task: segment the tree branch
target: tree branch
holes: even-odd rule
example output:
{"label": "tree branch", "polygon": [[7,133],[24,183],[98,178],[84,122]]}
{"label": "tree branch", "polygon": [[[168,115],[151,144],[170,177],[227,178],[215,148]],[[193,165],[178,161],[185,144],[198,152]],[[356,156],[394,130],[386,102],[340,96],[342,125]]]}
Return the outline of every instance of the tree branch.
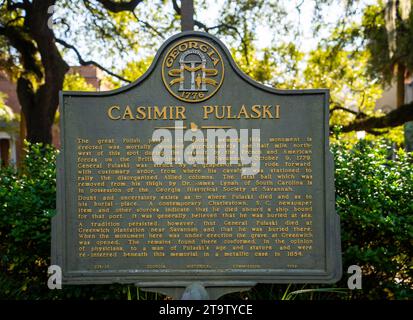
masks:
{"label": "tree branch", "polygon": [[172,0],[173,8],[178,15],[181,15],[181,9],[178,5],[176,0]]}
{"label": "tree branch", "polygon": [[54,21],[54,23],[59,24],[61,24],[65,26],[66,27],[64,31],[63,31],[66,36],[67,36],[68,33],[71,28],[71,27],[68,22],[67,22],[65,18],[59,18]]}
{"label": "tree branch", "polygon": [[205,32],[209,33],[209,31],[216,29],[221,30],[225,29],[234,31],[238,36],[242,44],[243,49],[245,58],[248,66],[249,64],[248,50],[248,46],[247,42],[237,28],[228,24],[224,23],[222,23],[212,27],[208,27],[204,24],[198,20],[194,20],[194,25],[202,29],[204,29]]}
{"label": "tree branch", "polygon": [[161,33],[154,27],[149,23],[145,21],[139,19],[139,18],[133,10],[132,13],[134,16],[137,22],[142,24],[147,28],[151,30],[158,36],[163,39],[165,38],[163,34]]}
{"label": "tree branch", "polygon": [[5,25],[6,27],[14,23],[15,22],[25,18],[24,16],[19,15],[17,16],[13,19],[9,20]]}
{"label": "tree branch", "polygon": [[349,124],[344,126],[341,131],[343,132],[360,131],[366,131],[368,132],[377,129],[400,126],[409,121],[413,121],[413,102],[403,105],[396,109],[383,116],[358,119]]}
{"label": "tree branch", "polygon": [[[356,116],[356,119],[362,119],[367,118],[367,114],[361,111],[356,111],[349,108],[344,107],[339,103],[332,101],[331,101],[330,105],[333,106],[329,111],[330,115],[331,115],[336,111],[338,110],[347,112],[352,114]],[[363,100],[361,103],[361,107],[364,103],[364,93],[363,95]]]}
{"label": "tree branch", "polygon": [[[197,20],[194,20],[194,25],[202,29],[206,32],[208,32],[215,29],[221,29],[225,28],[231,30],[232,30],[237,33],[237,34],[242,40],[242,36],[238,30],[238,29],[233,26],[223,23],[220,24],[212,27],[209,27],[203,23]],[[179,15],[181,15],[181,9],[178,4],[176,0],[172,0],[174,11]]]}
{"label": "tree branch", "polygon": [[93,65],[104,71],[110,75],[118,79],[128,83],[131,83],[131,81],[117,74],[116,74],[109,70],[104,67],[98,63],[94,61],[90,60],[87,61],[83,59],[80,53],[77,48],[72,45],[61,39],[56,38],[56,42],[60,44],[69,49],[73,50],[77,56],[79,63],[84,66],[89,65]]}
{"label": "tree branch", "polygon": [[222,23],[212,27],[208,27],[204,24],[201,22],[197,20],[194,20],[194,24],[205,31],[206,32],[216,29],[221,30],[219,29],[224,29],[233,30],[240,38],[242,42],[242,40],[243,38],[241,34],[238,30],[238,29],[233,26],[230,25],[225,23]]}
{"label": "tree branch", "polygon": [[7,10],[12,11],[19,9],[24,10],[28,9],[27,8],[27,3],[17,2],[19,3],[14,3],[10,0],[7,0]]}
{"label": "tree branch", "polygon": [[4,36],[13,47],[20,53],[21,61],[23,66],[26,71],[31,72],[39,79],[43,78],[43,73],[40,67],[36,58],[38,51],[34,43],[27,36],[24,31],[21,27],[13,26],[4,26],[0,25],[0,36]]}
{"label": "tree branch", "polygon": [[[90,0],[82,0],[86,8],[93,17],[92,22],[95,27],[102,37],[102,38],[106,39],[107,38],[112,40],[119,51],[124,52],[127,48],[123,44],[119,36],[118,37],[119,33],[116,25],[110,19],[106,19],[106,13],[102,12],[97,8],[91,5]],[[102,26],[100,22],[104,22],[108,24]]]}
{"label": "tree branch", "polygon": [[374,135],[375,136],[379,136],[389,132],[389,130],[380,130],[382,131],[371,129],[366,129],[365,131],[370,134]]}
{"label": "tree branch", "polygon": [[144,0],[134,0],[126,1],[116,2],[112,0],[97,0],[98,2],[102,4],[104,8],[112,12],[118,13],[124,11],[132,11]]}
{"label": "tree branch", "polygon": [[[225,23],[221,23],[215,26],[211,27],[209,27],[203,23],[195,19],[194,20],[194,25],[208,33],[212,30],[216,29],[221,30],[225,29],[234,31],[238,36],[241,42],[244,49],[244,54],[248,65],[249,65],[248,50],[248,45],[245,40],[244,38],[237,28],[231,25]],[[173,6],[174,11],[179,15],[181,15],[181,9],[178,4],[176,0],[172,0]]]}
{"label": "tree branch", "polygon": [[352,110],[348,108],[344,107],[341,106],[336,104],[334,107],[329,110],[330,114],[332,114],[336,111],[339,110],[347,112],[357,116],[359,113],[359,112]]}

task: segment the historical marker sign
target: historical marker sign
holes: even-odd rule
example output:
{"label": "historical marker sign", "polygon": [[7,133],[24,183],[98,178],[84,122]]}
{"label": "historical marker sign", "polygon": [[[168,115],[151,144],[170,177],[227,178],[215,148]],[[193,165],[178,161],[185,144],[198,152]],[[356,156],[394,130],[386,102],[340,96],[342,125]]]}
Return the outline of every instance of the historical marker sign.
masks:
{"label": "historical marker sign", "polygon": [[[224,45],[212,36],[197,32],[185,32],[171,38],[160,49],[148,71],[134,83],[118,90],[98,93],[82,92],[61,92],[61,137],[62,149],[58,165],[58,213],[53,222],[53,262],[63,268],[63,283],[98,283],[125,282],[154,287],[181,287],[198,280],[210,286],[240,286],[262,282],[335,282],[341,277],[341,262],[339,220],[335,212],[333,168],[328,139],[328,90],[276,90],[256,83],[238,69]],[[208,158],[213,145],[207,130],[215,130],[220,134],[239,134],[238,144],[232,149]],[[155,130],[170,132],[171,148],[163,147],[162,155],[182,156],[170,163],[154,162],[154,151],[164,139],[154,139]],[[250,152],[250,164],[235,157],[242,153],[242,141]],[[185,149],[195,140],[206,142],[201,149]],[[222,161],[224,155],[235,156],[232,160]]]}

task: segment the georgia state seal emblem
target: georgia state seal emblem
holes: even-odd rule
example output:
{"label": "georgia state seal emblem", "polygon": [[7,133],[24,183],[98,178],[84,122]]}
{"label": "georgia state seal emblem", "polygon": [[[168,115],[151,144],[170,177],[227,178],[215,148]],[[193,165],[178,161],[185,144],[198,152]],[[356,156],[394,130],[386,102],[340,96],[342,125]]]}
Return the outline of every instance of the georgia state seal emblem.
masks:
{"label": "georgia state seal emblem", "polygon": [[198,102],[206,100],[215,94],[222,84],[224,77],[224,63],[221,56],[216,48],[208,42],[202,40],[191,38],[174,44],[165,55],[162,66],[162,77],[164,84],[169,92],[178,99],[187,102]]}

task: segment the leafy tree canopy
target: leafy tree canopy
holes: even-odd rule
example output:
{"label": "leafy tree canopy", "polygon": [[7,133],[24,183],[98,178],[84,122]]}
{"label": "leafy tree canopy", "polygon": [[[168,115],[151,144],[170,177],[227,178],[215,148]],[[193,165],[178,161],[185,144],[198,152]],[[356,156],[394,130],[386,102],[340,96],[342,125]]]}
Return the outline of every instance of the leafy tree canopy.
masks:
{"label": "leafy tree canopy", "polygon": [[[374,135],[388,133],[400,132],[400,125],[413,119],[413,109],[410,104],[397,103],[399,108],[386,115],[375,110],[375,102],[384,88],[396,78],[399,89],[402,75],[411,70],[413,65],[411,0],[389,1],[359,0],[279,1],[257,0],[195,0],[194,28],[219,36],[230,48],[239,66],[253,78],[268,85],[280,88],[304,88],[325,87],[331,89],[331,126],[340,125],[343,132],[365,131]],[[105,71],[114,83],[119,86],[134,80],[144,72],[160,44],[168,37],[180,31],[181,2],[177,0],[159,0],[155,1],[139,0],[2,0],[0,4],[0,67],[5,70],[17,81],[19,100],[27,121],[29,141],[51,142],[51,129],[58,102],[58,91],[68,84],[66,75],[69,64],[94,65]],[[265,48],[259,40],[263,36],[267,39]],[[398,95],[400,102],[403,93],[400,88]],[[387,129],[397,127],[396,131]]]}

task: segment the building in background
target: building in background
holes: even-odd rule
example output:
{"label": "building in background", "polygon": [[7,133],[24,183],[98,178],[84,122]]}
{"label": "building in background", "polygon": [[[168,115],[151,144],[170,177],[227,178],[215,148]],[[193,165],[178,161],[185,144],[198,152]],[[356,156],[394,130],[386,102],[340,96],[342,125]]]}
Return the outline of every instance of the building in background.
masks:
{"label": "building in background", "polygon": [[376,108],[374,109],[382,111],[383,113],[387,113],[397,108],[397,85],[396,83],[392,83],[392,85],[384,90],[382,95],[381,98],[377,99],[376,104]]}
{"label": "building in background", "polygon": [[[408,151],[413,152],[413,121],[405,123],[404,127],[405,141],[405,147],[406,151]],[[405,99],[405,103],[409,103],[413,102],[413,74],[410,74],[406,79]]]}
{"label": "building in background", "polygon": [[[388,113],[393,110],[397,108],[397,84],[395,83],[388,88],[384,91],[381,98],[376,101],[376,110],[380,110],[385,113]],[[405,84],[404,103],[407,104],[413,102],[413,74],[407,73],[405,77]],[[404,124],[404,133],[405,147],[406,151],[413,151],[413,122],[408,122]]]}
{"label": "building in background", "polygon": [[[3,96],[6,106],[0,109],[0,157],[2,166],[17,164],[20,160],[23,140],[25,137],[25,124],[20,121],[21,107],[17,95],[15,83],[9,79],[8,75],[4,71],[0,71],[0,92]],[[106,80],[102,71],[94,66],[76,66],[70,68],[68,74],[78,74],[85,78],[86,82],[94,87],[98,91],[106,91],[112,89],[111,84]],[[55,124],[52,129],[53,139],[53,145],[58,148],[60,147],[59,134],[59,126]]]}

